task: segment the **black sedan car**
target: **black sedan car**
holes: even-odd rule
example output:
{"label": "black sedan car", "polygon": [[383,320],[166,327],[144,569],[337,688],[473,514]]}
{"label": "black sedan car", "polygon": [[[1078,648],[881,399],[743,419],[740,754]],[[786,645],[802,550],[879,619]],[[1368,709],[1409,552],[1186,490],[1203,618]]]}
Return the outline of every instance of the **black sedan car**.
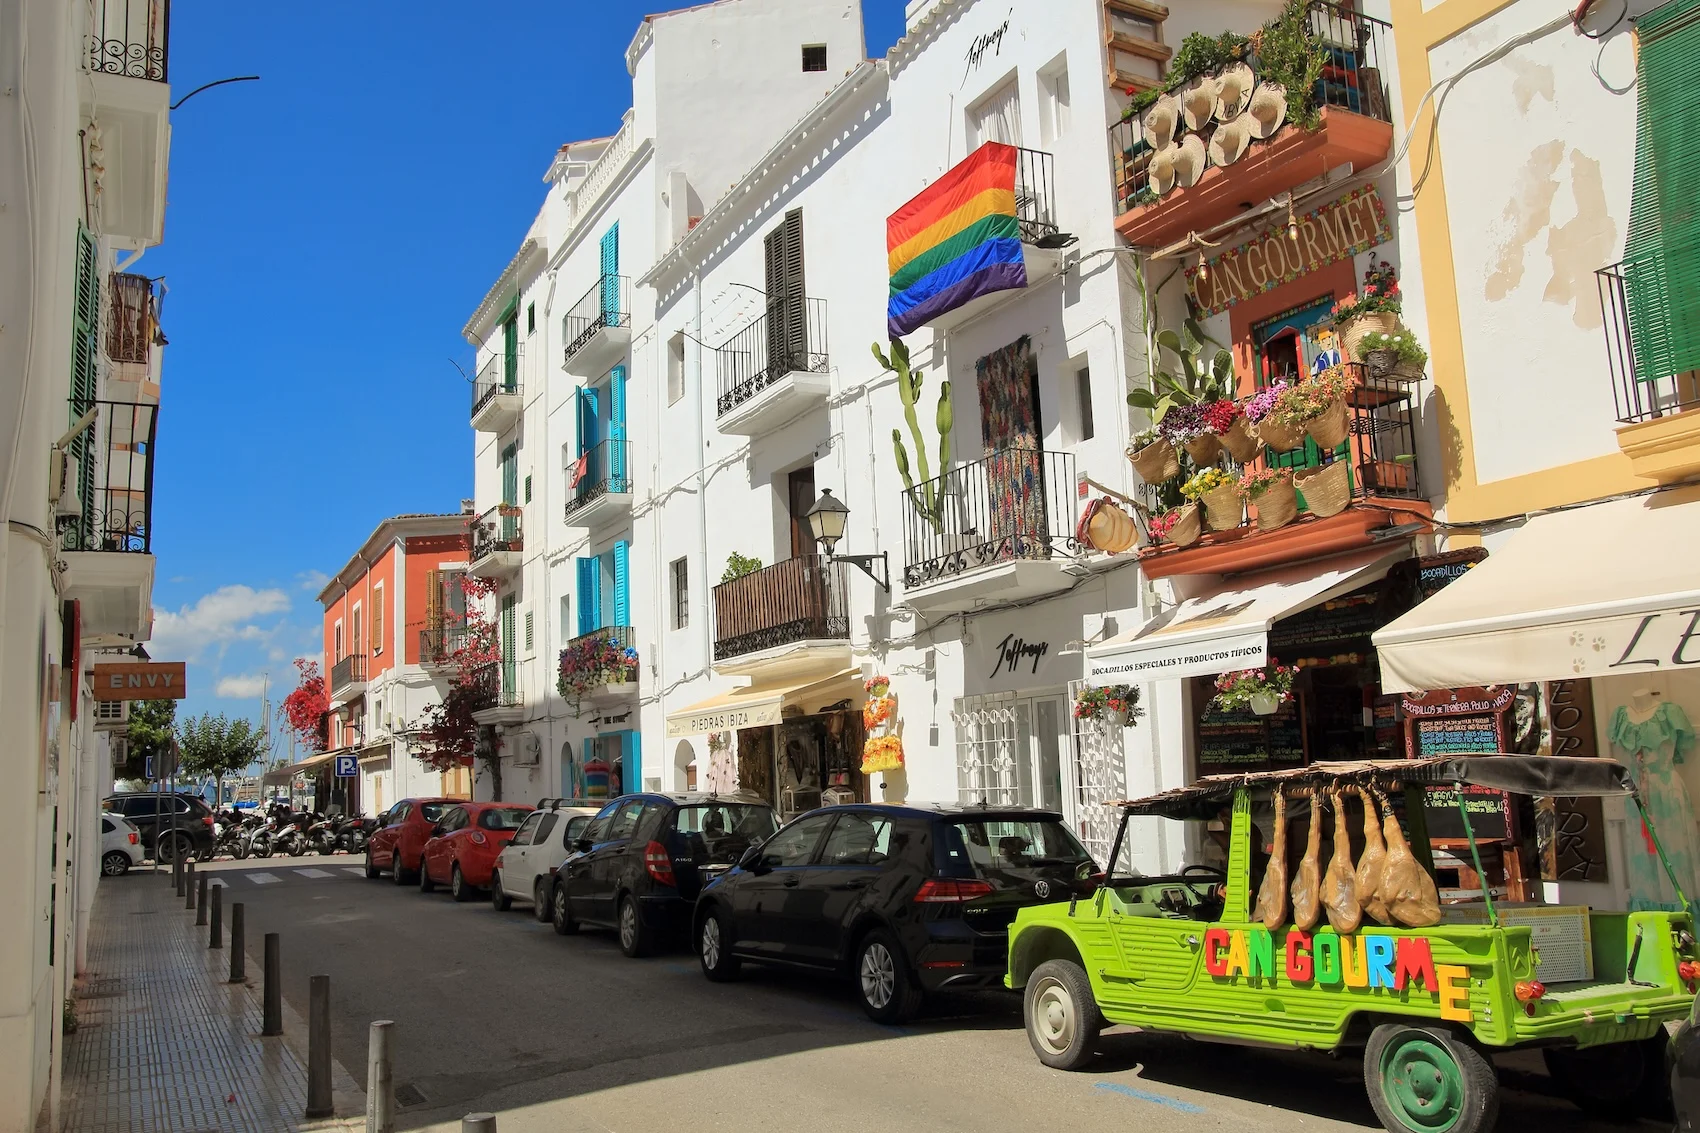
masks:
{"label": "black sedan car", "polygon": [[145,856],[163,862],[171,862],[181,855],[209,860],[215,850],[214,817],[211,807],[199,797],[180,793],[175,795],[137,792],[108,795],[103,804],[104,810],[124,816],[138,831]]}
{"label": "black sedan car", "polygon": [[622,950],[631,958],[647,954],[663,939],[684,936],[701,885],[729,868],[748,849],[766,839],[778,826],[773,809],[760,799],[708,794],[634,794],[615,799],[599,812],[551,881],[551,919],[558,934],[575,934],[582,923],[616,928]]}
{"label": "black sedan car", "polygon": [[715,982],[734,978],[742,961],[772,962],[851,975],[864,1011],[878,1022],[896,1023],[915,1013],[926,993],[946,989],[1001,986],[1007,962],[1008,929],[1021,906],[1090,895],[1098,867],[1056,813],[1022,808],[857,804],[819,809],[794,820],[701,892],[694,917],[694,934],[704,974]]}

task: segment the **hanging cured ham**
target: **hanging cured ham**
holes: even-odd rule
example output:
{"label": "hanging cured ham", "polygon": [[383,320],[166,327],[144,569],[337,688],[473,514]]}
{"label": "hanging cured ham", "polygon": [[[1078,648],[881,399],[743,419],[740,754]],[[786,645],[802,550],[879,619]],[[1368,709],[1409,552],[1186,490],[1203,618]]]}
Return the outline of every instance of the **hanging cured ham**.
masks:
{"label": "hanging cured ham", "polygon": [[1285,924],[1288,898],[1288,872],[1286,860],[1286,826],[1284,794],[1277,790],[1274,795],[1274,834],[1271,854],[1252,915],[1254,920],[1260,922],[1272,932]]}
{"label": "hanging cured ham", "polygon": [[1384,811],[1383,830],[1388,849],[1378,894],[1395,922],[1411,927],[1426,927],[1440,922],[1441,912],[1438,891],[1433,879],[1416,859],[1405,838],[1396,817],[1383,796],[1380,800]]}
{"label": "hanging cured ham", "polygon": [[1355,870],[1350,851],[1350,838],[1343,797],[1338,789],[1331,792],[1331,805],[1334,811],[1333,851],[1321,884],[1321,900],[1331,926],[1339,933],[1351,933],[1360,926],[1363,911],[1357,893]]}
{"label": "hanging cured ham", "polygon": [[1321,813],[1320,792],[1313,790],[1310,795],[1310,814],[1306,850],[1291,886],[1293,923],[1299,930],[1308,931],[1318,923],[1321,913],[1320,893],[1321,889]]}
{"label": "hanging cured ham", "polygon": [[1391,924],[1391,917],[1379,894],[1379,885],[1386,862],[1387,847],[1382,834],[1380,817],[1371,793],[1361,788],[1355,788],[1364,808],[1363,835],[1364,847],[1359,859],[1355,875],[1357,893],[1363,912],[1379,924]]}

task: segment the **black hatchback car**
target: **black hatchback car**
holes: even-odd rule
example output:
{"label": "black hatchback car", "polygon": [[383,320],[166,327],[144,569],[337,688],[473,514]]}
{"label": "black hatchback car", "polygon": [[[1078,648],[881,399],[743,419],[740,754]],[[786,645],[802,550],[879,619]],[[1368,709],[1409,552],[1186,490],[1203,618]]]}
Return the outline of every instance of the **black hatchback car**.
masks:
{"label": "black hatchback car", "polygon": [[137,828],[145,856],[164,862],[174,861],[180,852],[205,860],[211,857],[215,845],[213,813],[210,806],[199,797],[180,793],[175,795],[136,792],[107,796],[102,809],[124,816]]}
{"label": "black hatchback car", "polygon": [[550,917],[558,934],[575,934],[582,923],[616,928],[622,950],[630,957],[644,956],[663,939],[684,936],[699,889],[709,880],[730,868],[746,851],[772,834],[778,825],[773,809],[760,799],[711,794],[635,794],[620,797],[601,809],[551,882]]}
{"label": "black hatchback car", "polygon": [[704,974],[715,982],[734,978],[743,960],[781,963],[851,975],[864,1011],[877,1022],[897,1022],[916,1012],[926,992],[1000,986],[1006,969],[1009,927],[1021,907],[1091,894],[1098,868],[1057,813],[1023,808],[856,804],[816,810],[796,819],[703,890],[695,910],[694,937]]}

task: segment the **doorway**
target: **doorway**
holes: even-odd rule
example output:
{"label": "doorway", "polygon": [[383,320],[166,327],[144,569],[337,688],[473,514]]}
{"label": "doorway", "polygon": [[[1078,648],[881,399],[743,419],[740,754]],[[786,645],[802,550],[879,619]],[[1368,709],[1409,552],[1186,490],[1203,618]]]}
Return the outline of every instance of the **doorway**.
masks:
{"label": "doorway", "polygon": [[[1295,384],[1309,375],[1324,346],[1317,333],[1328,325],[1334,297],[1330,294],[1253,325],[1251,332],[1255,355],[1255,377],[1259,388],[1269,387],[1279,381]],[[1285,453],[1267,453],[1270,467],[1311,468],[1321,463],[1321,449],[1307,435],[1303,448]]]}
{"label": "doorway", "polygon": [[815,543],[806,515],[816,499],[815,467],[811,464],[791,471],[787,477],[787,500],[790,537],[790,554],[793,559],[815,554]]}

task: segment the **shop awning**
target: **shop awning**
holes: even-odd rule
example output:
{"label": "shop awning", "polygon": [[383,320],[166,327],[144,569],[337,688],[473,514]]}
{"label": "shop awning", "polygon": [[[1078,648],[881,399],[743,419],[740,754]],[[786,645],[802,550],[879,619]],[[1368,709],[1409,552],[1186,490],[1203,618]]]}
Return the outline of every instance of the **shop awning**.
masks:
{"label": "shop awning", "polygon": [[668,713],[668,738],[776,724],[780,722],[786,708],[795,706],[808,715],[848,698],[854,706],[861,703],[863,692],[859,669],[846,669],[829,677],[777,678],[770,682],[759,682]]}
{"label": "shop awning", "polygon": [[1276,621],[1383,578],[1394,563],[1410,556],[1406,547],[1387,547],[1235,577],[1216,589],[1183,602],[1132,631],[1087,648],[1088,682],[1099,685],[1174,679],[1262,666],[1267,663],[1269,629]]}
{"label": "shop awning", "polygon": [[294,764],[265,772],[262,778],[264,786],[285,784],[301,773],[313,770],[332,760],[338,752],[332,751],[315,755]]}
{"label": "shop awning", "polygon": [[1648,674],[1700,664],[1700,489],[1685,489],[1603,503],[1535,517],[1486,559],[1434,596],[1374,634],[1385,692],[1398,692],[1600,676]]}

